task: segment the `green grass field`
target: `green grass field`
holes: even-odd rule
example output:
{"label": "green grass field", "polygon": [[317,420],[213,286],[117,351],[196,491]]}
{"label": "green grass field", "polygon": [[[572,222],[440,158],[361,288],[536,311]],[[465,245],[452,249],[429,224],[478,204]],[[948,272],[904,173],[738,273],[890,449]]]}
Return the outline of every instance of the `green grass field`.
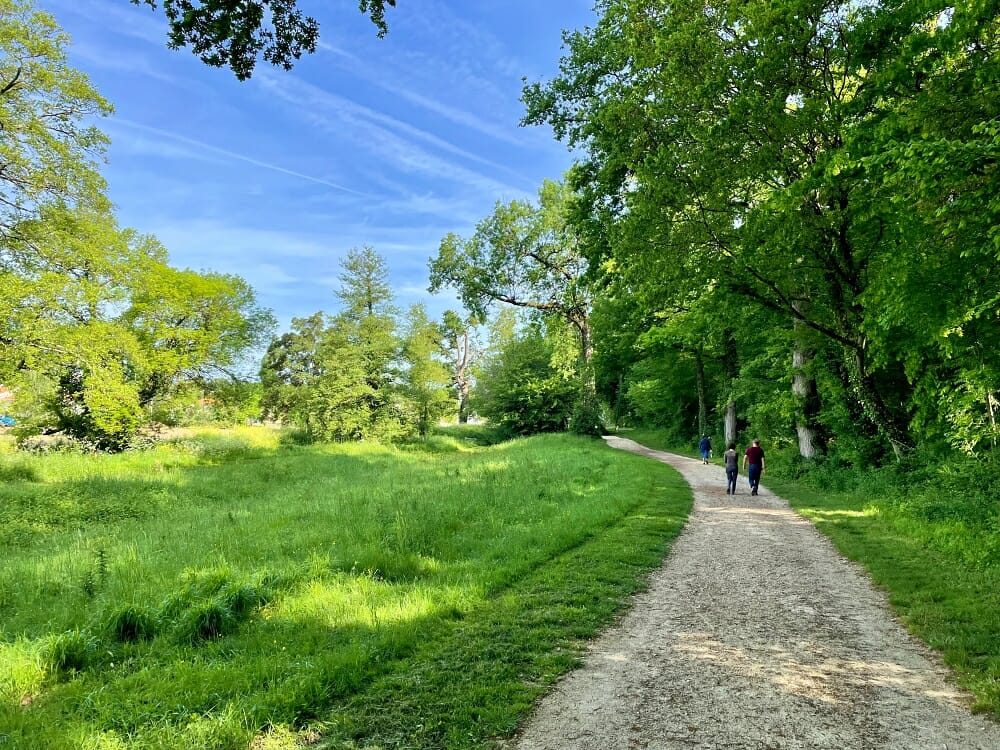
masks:
{"label": "green grass field", "polygon": [[605,625],[657,564],[688,513],[691,495],[676,473],[663,465],[607,448],[599,441],[567,436],[544,436],[483,447],[477,433],[455,432],[403,447],[283,445],[279,433],[260,429],[179,439],[149,452],[118,455],[24,455],[7,450],[0,458],[0,748],[191,748],[220,749],[481,747],[513,730],[542,690],[578,660],[583,640]]}
{"label": "green grass field", "polygon": [[[864,472],[820,466],[794,480],[780,475],[789,458],[776,453],[763,482],[832,539],[842,554],[866,567],[873,581],[887,592],[891,604],[909,630],[940,653],[955,672],[960,683],[975,695],[975,709],[1000,718],[1000,513],[994,472],[989,467],[953,462],[936,466],[892,467]],[[623,431],[622,435],[651,447],[673,450],[656,430]],[[696,446],[683,446],[681,452],[694,456]]]}

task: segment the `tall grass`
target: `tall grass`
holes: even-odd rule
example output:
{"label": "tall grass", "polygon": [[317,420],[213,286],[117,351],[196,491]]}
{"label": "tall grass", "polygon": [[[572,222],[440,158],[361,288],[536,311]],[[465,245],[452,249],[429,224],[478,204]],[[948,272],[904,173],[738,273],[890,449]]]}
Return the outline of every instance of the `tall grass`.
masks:
{"label": "tall grass", "polygon": [[[955,671],[960,682],[975,695],[975,709],[1000,718],[1000,486],[996,462],[915,453],[898,463],[878,468],[864,469],[840,462],[835,455],[818,461],[802,462],[791,447],[783,450],[768,449],[766,485],[787,499],[795,510],[814,521],[844,555],[864,565],[877,585],[886,589],[891,604],[908,629],[941,653]],[[629,437],[652,447],[670,448],[663,434],[651,429],[625,433]]]}
{"label": "tall grass", "polygon": [[340,746],[475,747],[512,729],[539,690],[574,662],[580,638],[594,632],[638,586],[682,524],[690,499],[685,487],[669,469],[582,438],[548,436],[485,447],[469,432],[393,449],[370,445],[284,446],[278,434],[257,431],[188,437],[145,454],[0,456],[7,480],[0,487],[0,746],[39,748],[286,748],[323,741]]}

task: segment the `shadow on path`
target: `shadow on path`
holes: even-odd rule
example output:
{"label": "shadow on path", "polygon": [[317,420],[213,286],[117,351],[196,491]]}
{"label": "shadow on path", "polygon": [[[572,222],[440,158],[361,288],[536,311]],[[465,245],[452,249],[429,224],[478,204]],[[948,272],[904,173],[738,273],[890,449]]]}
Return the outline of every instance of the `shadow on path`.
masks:
{"label": "shadow on path", "polygon": [[668,463],[683,475],[694,491],[694,507],[687,526],[644,592],[619,624],[593,643],[583,667],[564,678],[541,703],[512,746],[524,749],[707,748],[954,750],[997,750],[1000,746],[1000,726],[968,712],[970,698],[952,684],[947,671],[927,648],[913,639],[894,618],[885,600],[858,567],[844,560],[810,522],[794,513],[785,501],[762,486],[760,495],[751,497],[742,476],[742,494],[728,496],[722,467],[645,447],[624,438],[605,437],[609,445]]}

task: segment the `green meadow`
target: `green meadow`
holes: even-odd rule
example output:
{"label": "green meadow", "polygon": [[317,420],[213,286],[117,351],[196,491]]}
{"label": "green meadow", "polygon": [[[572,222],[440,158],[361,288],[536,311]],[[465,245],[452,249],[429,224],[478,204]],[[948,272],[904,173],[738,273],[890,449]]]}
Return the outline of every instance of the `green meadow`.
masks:
{"label": "green meadow", "polygon": [[190,748],[221,749],[481,747],[512,732],[545,687],[578,661],[584,640],[606,625],[661,559],[690,509],[690,491],[669,467],[605,447],[600,441],[561,434],[491,444],[483,431],[456,430],[405,446],[287,444],[280,433],[261,429],[205,433],[167,442],[153,450],[115,455],[1,453],[0,466],[0,748]]}

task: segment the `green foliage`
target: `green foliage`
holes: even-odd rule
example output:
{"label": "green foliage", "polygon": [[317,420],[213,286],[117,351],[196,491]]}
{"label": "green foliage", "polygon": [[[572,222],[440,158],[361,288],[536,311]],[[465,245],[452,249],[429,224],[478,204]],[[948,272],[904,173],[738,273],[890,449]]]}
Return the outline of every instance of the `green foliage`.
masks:
{"label": "green foliage", "polygon": [[130,305],[121,319],[140,340],[148,361],[146,377],[142,379],[140,394],[144,403],[169,390],[182,378],[205,377],[206,373],[217,373],[236,363],[241,353],[258,348],[272,335],[275,324],[273,313],[257,304],[254,290],[238,276],[173,269],[162,263],[153,263],[145,274],[140,277],[130,295]]}
{"label": "green foliage", "polygon": [[[433,380],[433,373],[418,374],[426,362],[421,359],[417,372],[425,403],[411,408],[400,389],[398,367],[402,352],[385,260],[369,247],[352,250],[342,263],[341,287],[336,293],[344,308],[333,317],[321,313],[292,321],[292,331],[271,342],[261,367],[263,416],[293,424],[314,440],[341,441],[373,439],[387,441],[403,438],[415,430],[422,415],[428,416],[436,409],[437,397],[424,375]],[[428,328],[424,328],[414,341],[425,341]]]}
{"label": "green foliage", "polygon": [[158,625],[155,612],[151,608],[136,606],[126,606],[112,613],[108,621],[108,629],[117,641],[124,643],[149,640],[156,634]]}
{"label": "green foliage", "polygon": [[632,365],[626,382],[624,395],[630,410],[641,424],[663,428],[673,433],[681,440],[685,440],[698,433],[694,361],[682,352],[672,349],[665,349],[657,356],[652,354],[637,361]]}
{"label": "green foliage", "polygon": [[0,116],[6,136],[0,142],[0,184],[4,198],[0,219],[0,237],[7,240],[16,221],[34,218],[40,206],[66,203],[105,208],[104,183],[97,171],[97,164],[102,158],[108,139],[93,123],[92,118],[109,114],[112,107],[92,86],[84,74],[68,66],[65,51],[69,39],[49,14],[35,9],[25,0],[0,0]]}
{"label": "green foliage", "polygon": [[522,435],[544,432],[560,431],[566,428],[580,387],[556,371],[552,365],[552,346],[537,330],[530,330],[509,343],[486,363],[479,377],[475,401],[476,411],[491,422]]}
{"label": "green foliage", "polygon": [[0,224],[0,382],[16,386],[20,432],[58,429],[100,448],[119,449],[128,446],[147,417],[143,410],[154,398],[165,396],[181,381],[232,365],[244,351],[258,345],[273,325],[273,315],[256,304],[253,291],[240,277],[172,269],[167,263],[167,251],[155,239],[117,225],[97,168],[108,140],[93,123],[94,117],[110,113],[110,105],[92,88],[86,76],[68,66],[65,53],[67,38],[51,17],[18,0],[0,1],[0,120],[6,137],[0,142],[0,187],[4,196]]}
{"label": "green foliage", "polygon": [[[364,440],[392,441],[427,434],[433,424],[455,408],[451,390],[461,371],[469,386],[469,353],[462,349],[458,369],[448,370],[442,343],[447,337],[441,325],[430,320],[422,306],[411,308],[402,327],[397,323],[385,261],[370,247],[351,251],[343,262],[342,287],[336,292],[344,308],[334,317],[319,312],[309,318],[292,320],[292,330],[271,342],[261,367],[261,405],[265,418],[277,419],[300,428],[309,439],[334,442]],[[458,335],[454,320],[450,321],[453,337]]]}
{"label": "green foliage", "polygon": [[403,341],[402,354],[406,368],[403,377],[403,394],[407,397],[415,412],[414,419],[418,433],[423,437],[444,415],[455,412],[455,403],[449,388],[455,379],[444,361],[445,353],[442,346],[443,332],[441,326],[429,320],[423,305],[416,305],[410,309]]}
{"label": "green foliage", "polygon": [[376,439],[390,441],[408,433],[411,428],[399,403],[394,385],[394,369],[399,346],[393,318],[377,315],[365,316],[357,320],[344,315],[333,318],[324,336],[319,355],[324,369],[316,378],[306,397],[305,410],[305,428],[317,439],[334,441]]}
{"label": "green foliage", "polygon": [[307,422],[309,412],[306,406],[309,393],[317,378],[325,369],[320,359],[320,351],[328,321],[324,313],[317,313],[307,318],[292,318],[291,330],[274,339],[269,345],[263,359],[260,372],[262,391],[261,404],[263,416],[270,419],[283,420],[302,426]]}
{"label": "green foliage", "polygon": [[606,417],[605,412],[596,395],[585,390],[578,395],[569,418],[568,425],[570,431],[579,435],[600,436],[606,432]]}
{"label": "green foliage", "polygon": [[430,291],[453,288],[476,320],[484,320],[489,308],[498,303],[532,311],[556,331],[556,320],[571,331],[575,344],[569,357],[550,357],[555,364],[561,360],[580,379],[585,388],[593,388],[590,364],[594,350],[590,325],[591,292],[585,277],[588,264],[576,231],[570,220],[571,191],[563,184],[545,181],[540,189],[537,206],[524,201],[497,202],[491,215],[479,222],[472,237],[464,239],[452,233],[441,241],[438,254],[430,263]]}
{"label": "green foliage", "polygon": [[[259,58],[288,71],[304,53],[314,53],[319,37],[319,25],[316,19],[304,15],[297,7],[298,0],[263,0],[249,7],[224,0],[203,0],[196,4],[179,0],[130,0],[135,5],[147,5],[154,9],[161,7],[168,21],[167,45],[173,49],[189,46],[202,62],[213,67],[228,67],[241,82],[250,78]],[[359,10],[370,17],[381,39],[388,31],[385,15],[386,8],[395,6],[396,0],[359,0]]]}
{"label": "green foliage", "polygon": [[[983,0],[957,6],[944,2],[894,4],[726,2],[636,0],[601,4],[596,25],[568,35],[559,74],[551,81],[525,87],[526,123],[547,123],[582,156],[568,177],[576,198],[569,216],[601,288],[596,334],[598,383],[610,399],[630,387],[646,418],[659,419],[656,402],[691,398],[673,387],[656,392],[663,378],[634,377],[643,336],[721,364],[720,372],[697,379],[702,422],[710,422],[711,405],[736,405],[741,428],[783,439],[797,429],[803,449],[852,444],[853,459],[881,462],[890,451],[898,458],[918,445],[948,443],[960,451],[981,455],[996,446],[1000,290],[994,276],[982,273],[997,260],[998,69],[995,6]],[[767,380],[795,388],[795,395],[776,397]]]}
{"label": "green foliage", "polygon": [[50,670],[58,674],[76,672],[86,669],[91,663],[99,645],[97,639],[85,631],[75,629],[50,637],[43,651],[43,658]]}

